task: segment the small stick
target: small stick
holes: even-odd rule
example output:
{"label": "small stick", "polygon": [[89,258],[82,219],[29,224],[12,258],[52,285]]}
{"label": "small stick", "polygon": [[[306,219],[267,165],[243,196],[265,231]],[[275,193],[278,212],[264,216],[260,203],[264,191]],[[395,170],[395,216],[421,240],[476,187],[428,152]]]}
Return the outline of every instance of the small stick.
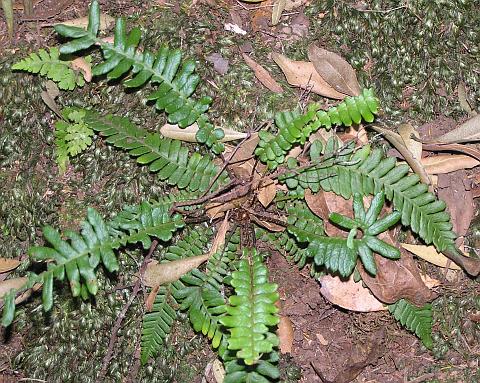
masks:
{"label": "small stick", "polygon": [[142,282],[145,271],[152,255],[158,244],[158,240],[153,240],[148,253],[144,259],[140,267],[139,273],[139,277],[136,282],[133,289],[132,294],[120,313],[115,322],[110,339],[108,347],[107,352],[103,359],[102,366],[97,381],[100,382],[104,381],[107,371],[108,366],[113,356],[114,349],[118,335],[119,330],[127,312],[142,287],[143,282]]}

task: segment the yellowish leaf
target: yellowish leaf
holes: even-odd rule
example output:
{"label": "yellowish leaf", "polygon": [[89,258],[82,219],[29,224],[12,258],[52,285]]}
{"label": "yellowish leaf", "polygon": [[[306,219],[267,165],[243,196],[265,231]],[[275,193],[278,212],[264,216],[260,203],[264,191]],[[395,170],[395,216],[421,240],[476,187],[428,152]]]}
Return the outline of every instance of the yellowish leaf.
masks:
{"label": "yellowish leaf", "polygon": [[[196,138],[196,134],[199,130],[197,123],[195,123],[185,128],[180,128],[177,124],[173,125],[167,123],[160,128],[160,133],[165,137],[180,140],[187,142],[197,142]],[[230,129],[223,128],[225,135],[221,142],[226,142],[236,140],[243,139],[247,137],[247,133],[240,132]]]}
{"label": "yellowish leaf", "polygon": [[153,287],[177,281],[181,277],[193,269],[198,267],[210,257],[209,253],[204,255],[196,256],[164,263],[159,263],[155,261],[150,262],[147,266],[143,279],[146,286]]}
{"label": "yellowish leaf", "polygon": [[3,273],[8,272],[15,269],[16,268],[21,264],[21,262],[15,259],[5,258],[0,258],[0,273]]}
{"label": "yellowish leaf", "polygon": [[212,369],[213,375],[217,383],[223,383],[224,381],[225,375],[225,371],[223,365],[223,364],[219,359],[215,359],[212,363]]}
{"label": "yellowish leaf", "polygon": [[[452,269],[457,270],[461,270],[461,268],[446,257],[442,254],[437,252],[434,246],[419,245],[415,245],[411,244],[401,243],[402,247],[420,258],[424,259],[428,262],[440,267]],[[467,255],[466,253],[463,254]]]}
{"label": "yellowish leaf", "polygon": [[273,5],[272,12],[272,25],[277,25],[279,22],[283,12],[285,10],[286,6],[287,0],[275,0]]}
{"label": "yellowish leaf", "polygon": [[423,165],[428,174],[443,174],[452,172],[457,170],[464,169],[469,169],[480,165],[480,161],[470,156],[466,155],[444,154],[441,155],[433,156],[420,159]]}
{"label": "yellowish leaf", "polygon": [[342,280],[337,276],[326,275],[320,278],[321,287],[320,291],[325,298],[332,303],[348,310],[360,312],[365,312],[382,311],[387,309],[387,307],[372,295],[369,289],[363,287],[361,282],[355,283],[352,276],[346,281]]}
{"label": "yellowish leaf", "polygon": [[147,297],[145,301],[145,308],[147,312],[151,312],[153,308],[154,303],[160,287],[160,285],[156,285],[158,286],[154,286]]}
{"label": "yellowish leaf", "polygon": [[285,56],[278,53],[273,53],[272,56],[273,59],[283,72],[289,84],[304,89],[312,91],[314,93],[327,97],[335,99],[342,99],[346,97],[346,95],[337,91],[324,80],[317,72],[311,62],[297,61],[291,60]]}

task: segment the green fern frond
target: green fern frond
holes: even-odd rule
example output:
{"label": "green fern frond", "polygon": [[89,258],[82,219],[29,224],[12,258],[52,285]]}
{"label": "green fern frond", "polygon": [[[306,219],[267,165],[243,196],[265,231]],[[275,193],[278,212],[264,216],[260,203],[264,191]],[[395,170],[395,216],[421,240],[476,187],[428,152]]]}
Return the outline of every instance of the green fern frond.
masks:
{"label": "green fern frond", "polygon": [[255,152],[261,161],[267,164],[270,169],[275,169],[278,165],[283,163],[287,154],[295,144],[304,144],[312,133],[323,127],[329,130],[332,125],[338,125],[351,126],[353,122],[357,124],[364,120],[368,122],[372,122],[374,118],[374,114],[378,113],[378,102],[371,89],[364,89],[361,95],[353,97],[348,97],[342,102],[336,106],[331,108],[326,111],[318,110],[320,106],[314,103],[309,105],[307,113],[301,115],[296,112],[284,112],[276,114],[275,121],[278,131],[276,136],[265,131],[259,132],[260,142]]}
{"label": "green fern frond", "polygon": [[270,328],[278,324],[279,320],[277,315],[278,309],[274,304],[279,298],[276,284],[268,283],[268,270],[263,264],[262,256],[258,255],[255,249],[244,249],[243,259],[239,261],[237,271],[232,273],[231,285],[235,288],[235,295],[229,297],[228,315],[220,317],[219,321],[231,331],[228,340],[228,350],[237,350],[236,356],[244,361],[247,366],[258,362],[262,354],[271,352],[278,344],[278,339],[275,333],[271,332]]}
{"label": "green fern frond", "polygon": [[72,108],[67,108],[62,111],[62,114],[65,120],[60,120],[55,122],[55,142],[56,160],[62,174],[65,172],[70,157],[73,157],[87,149],[92,143],[93,130],[84,122],[85,111]]}
{"label": "green fern frond", "polygon": [[[150,133],[145,130],[134,125],[127,118],[109,115],[104,117],[93,111],[86,111],[85,120],[90,127],[104,135],[108,143],[128,151],[130,155],[137,157],[137,162],[144,165],[149,165],[150,171],[156,172],[161,180],[165,180],[169,185],[176,186],[181,189],[186,189],[192,191],[205,191],[219,170],[209,155],[202,155],[197,152],[189,153],[188,149],[179,141],[165,138],[156,133]],[[221,184],[225,183],[228,177],[224,172],[217,180],[213,186],[213,190]]]}
{"label": "green fern frond", "polygon": [[24,59],[16,63],[12,67],[13,70],[21,70],[40,75],[49,79],[57,83],[59,88],[63,90],[73,90],[77,86],[82,87],[85,83],[83,75],[79,72],[72,69],[71,62],[70,60],[62,60],[60,57],[60,52],[58,48],[52,47],[48,53],[45,49],[41,49],[36,53],[32,53]]}
{"label": "green fern frond", "polygon": [[457,252],[454,242],[456,236],[453,232],[449,214],[445,211],[446,207],[444,202],[436,199],[435,195],[428,191],[428,186],[420,182],[420,178],[415,174],[408,175],[410,168],[405,164],[397,165],[395,157],[384,158],[383,152],[378,148],[369,153],[369,147],[365,146],[362,150],[351,156],[349,163],[335,163],[328,167],[310,168],[297,175],[287,175],[283,178],[293,179],[297,182],[289,182],[291,186],[299,187],[304,189],[309,188],[314,192],[320,190],[331,191],[349,200],[355,192],[364,195],[375,194],[384,189],[386,199],[393,201],[393,207],[401,213],[401,221],[403,225],[408,226],[428,244],[433,243],[439,251],[447,250]]}
{"label": "green fern frond", "polygon": [[415,306],[406,300],[402,299],[393,304],[388,306],[390,313],[392,313],[396,320],[400,322],[404,327],[413,332],[418,336],[426,348],[432,349],[433,345],[432,332],[432,307],[430,303],[420,308]]}
{"label": "green fern frond", "polygon": [[212,148],[215,153],[221,153],[224,149],[224,145],[218,141],[223,137],[223,131],[219,129],[213,129],[205,115],[212,101],[212,97],[204,96],[197,100],[191,98],[200,81],[200,77],[195,73],[195,61],[187,60],[182,63],[182,52],[178,49],[171,49],[165,45],[156,53],[139,48],[141,33],[139,28],[134,28],[127,34],[124,20],[120,17],[116,22],[113,44],[104,41],[97,36],[100,19],[100,13],[98,1],[94,0],[90,6],[88,26],[86,30],[76,27],[61,25],[54,26],[57,33],[72,40],[61,47],[59,52],[67,54],[84,50],[96,44],[101,48],[105,61],[93,67],[92,72],[93,76],[106,75],[108,79],[118,79],[130,73],[134,76],[122,82],[128,88],[138,88],[148,83],[158,84],[157,90],[150,94],[147,99],[155,102],[155,107],[167,113],[169,123],[185,127],[189,126],[198,120],[199,130],[197,136],[197,140]]}
{"label": "green fern frond", "polygon": [[170,331],[173,323],[176,318],[176,311],[174,310],[169,302],[172,301],[174,305],[176,302],[171,293],[171,284],[160,287],[151,311],[145,314],[143,318],[143,323],[141,343],[141,363],[146,364],[149,358],[157,355]]}

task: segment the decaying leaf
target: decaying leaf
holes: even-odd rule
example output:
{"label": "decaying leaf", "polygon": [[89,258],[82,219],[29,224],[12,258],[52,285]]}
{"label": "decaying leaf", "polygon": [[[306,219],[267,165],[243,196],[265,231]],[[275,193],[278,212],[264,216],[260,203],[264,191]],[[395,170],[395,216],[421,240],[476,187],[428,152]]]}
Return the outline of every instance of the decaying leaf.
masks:
{"label": "decaying leaf", "polygon": [[5,16],[9,38],[11,39],[13,38],[14,26],[13,5],[13,0],[2,0],[2,8]]}
{"label": "decaying leaf", "polygon": [[216,253],[222,249],[225,243],[226,234],[229,229],[230,226],[228,218],[228,213],[218,228],[216,235],[212,243],[212,245],[207,255],[211,256],[212,255]]}
{"label": "decaying leaf", "polygon": [[[77,27],[86,29],[88,25],[88,16],[67,20],[54,25],[64,25]],[[101,32],[109,29],[113,26],[115,22],[115,18],[112,17],[102,12],[100,15],[100,24],[99,28]]]}
{"label": "decaying leaf", "polygon": [[437,252],[433,245],[428,246],[424,245],[416,245],[401,243],[401,246],[413,254],[427,261],[428,262],[440,267],[453,269],[456,270],[461,270],[461,268],[446,257],[442,254]]}
{"label": "decaying leaf", "polygon": [[254,215],[250,217],[252,221],[272,232],[280,232],[285,231],[286,227],[286,225],[280,225],[266,220],[262,220],[258,218]]}
{"label": "decaying leaf", "polygon": [[91,64],[84,59],[86,58],[80,57],[77,58],[71,61],[70,65],[74,71],[81,71],[84,78],[86,82],[91,82],[92,78]]}
{"label": "decaying leaf", "polygon": [[453,172],[457,170],[465,169],[469,169],[480,165],[480,161],[470,156],[466,155],[444,154],[440,155],[422,158],[421,161],[427,173],[431,175],[434,174],[443,174]]}
{"label": "decaying leaf", "polygon": [[[179,140],[187,142],[197,142],[196,138],[196,134],[199,130],[197,123],[195,123],[185,128],[180,128],[177,124],[173,125],[167,123],[160,128],[160,133],[165,137]],[[225,142],[243,139],[247,137],[247,133],[240,132],[230,129],[222,128],[225,134],[225,135],[221,142]]]}
{"label": "decaying leaf", "polygon": [[435,139],[435,142],[444,143],[462,143],[480,141],[480,115],[476,115],[465,122],[453,130]]}
{"label": "decaying leaf", "polygon": [[326,82],[317,72],[311,62],[298,61],[294,61],[279,53],[273,53],[272,58],[281,69],[290,85],[302,88],[323,96],[335,99],[342,99],[346,97],[346,95],[337,91]]}
{"label": "decaying leaf", "polygon": [[477,149],[469,145],[459,144],[425,144],[424,142],[423,146],[424,150],[433,151],[453,151],[457,152],[464,153],[480,161],[480,150]]}
{"label": "decaying leaf", "polygon": [[28,281],[28,277],[19,277],[17,278],[13,278],[5,280],[0,282],[0,299],[4,297],[11,289],[19,289],[26,285]]}
{"label": "decaying leaf", "polygon": [[325,81],[337,91],[352,96],[360,95],[361,91],[356,75],[355,71],[347,61],[337,54],[316,46],[312,44],[308,49],[308,57],[311,62],[318,73]]}
{"label": "decaying leaf", "polygon": [[282,93],[283,91],[282,87],[278,83],[270,74],[266,69],[256,62],[246,54],[242,52],[242,56],[247,65],[253,70],[256,77],[264,86],[270,90],[275,93]]}
{"label": "decaying leaf", "polygon": [[223,58],[221,54],[216,52],[215,52],[206,57],[207,61],[212,63],[214,67],[215,71],[216,71],[220,74],[223,75],[227,73],[229,68],[229,62],[227,59]]}
{"label": "decaying leaf", "polygon": [[222,383],[224,382],[225,374],[225,370],[223,364],[219,359],[215,359],[212,363],[212,371],[215,379],[217,383]]}
{"label": "decaying leaf", "polygon": [[320,290],[322,295],[330,302],[345,309],[358,312],[367,312],[382,311],[388,309],[385,305],[373,296],[367,288],[363,287],[361,282],[356,283],[353,279],[353,275],[347,280],[342,280],[337,276],[325,275],[320,278],[321,288]]}
{"label": "decaying leaf", "polygon": [[[365,271],[361,264],[358,268],[363,281],[378,300],[388,304],[392,304],[400,299],[404,298],[416,305],[421,306],[433,300],[437,295],[427,287],[423,281],[416,265],[411,255],[401,248],[401,259],[393,261],[375,254],[375,261],[377,265],[377,275],[373,277]],[[396,245],[388,233],[381,233],[380,238],[391,245]]]}
{"label": "decaying leaf", "polygon": [[272,12],[272,25],[277,25],[281,18],[282,14],[286,7],[287,0],[275,0],[273,5]]}
{"label": "decaying leaf", "polygon": [[280,321],[277,329],[277,333],[279,340],[279,349],[282,354],[291,353],[293,344],[294,337],[294,333],[292,321],[288,317],[284,316],[280,316]]}
{"label": "decaying leaf", "polygon": [[21,263],[21,262],[15,259],[7,258],[0,258],[0,273],[5,273],[13,270],[18,267]]}
{"label": "decaying leaf", "polygon": [[421,160],[422,156],[422,143],[419,141],[412,138],[420,138],[419,134],[413,126],[408,123],[400,124],[398,128],[398,133],[402,139],[405,147],[410,151],[415,159]]}
{"label": "decaying leaf", "polygon": [[262,181],[262,187],[259,188],[257,196],[258,199],[265,208],[267,208],[273,200],[275,198],[276,192],[276,187],[275,183],[271,179],[267,178]]}

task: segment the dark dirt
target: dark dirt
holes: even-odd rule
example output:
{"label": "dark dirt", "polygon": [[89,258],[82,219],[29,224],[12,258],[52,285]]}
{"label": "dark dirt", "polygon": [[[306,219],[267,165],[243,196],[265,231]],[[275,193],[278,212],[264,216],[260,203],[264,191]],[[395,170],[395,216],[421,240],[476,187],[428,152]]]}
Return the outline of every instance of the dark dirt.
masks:
{"label": "dark dirt", "polygon": [[[385,57],[377,55],[375,59],[361,52],[373,49],[365,44],[365,37],[355,35],[358,26],[368,22],[362,19],[357,24],[342,20],[345,33],[333,26],[336,17],[343,18],[342,7],[365,6],[362,2],[334,7],[323,2],[294,11],[282,26],[270,27],[268,14],[256,5],[241,4],[231,0],[217,7],[213,1],[198,2],[188,13],[193,25],[205,19],[214,25],[205,42],[184,41],[186,32],[181,28],[177,37],[174,24],[166,36],[203,58],[220,57],[231,66],[224,75],[215,72],[213,64],[202,63],[200,71],[218,95],[213,113],[222,123],[224,110],[231,112],[225,122],[246,130],[256,119],[265,119],[301,95],[282,83],[287,92],[284,98],[271,95],[257,83],[240,58],[237,45],[244,51],[253,51],[255,59],[265,65],[277,78],[281,78],[279,70],[267,57],[272,48],[285,51],[296,59],[304,59],[307,44],[315,39],[355,59],[361,77],[368,84],[382,84],[382,93],[394,117],[414,115],[431,122],[420,129],[424,137],[434,137],[454,127],[460,112],[452,107],[456,100],[452,96],[454,84],[451,78],[445,79],[446,86],[424,77],[419,83],[403,83],[391,90],[388,83],[389,73],[385,68],[392,65],[387,52]],[[402,329],[387,312],[365,314],[348,312],[332,305],[321,296],[318,282],[311,278],[307,270],[300,272],[274,251],[269,264],[273,280],[279,284],[282,305],[281,314],[292,320],[294,331],[293,349],[288,363],[302,368],[302,382],[322,382],[312,364],[330,381],[350,367],[348,360],[370,343],[372,334],[385,329],[383,342],[377,346],[379,359],[366,367],[356,379],[356,383],[449,382],[480,381],[479,355],[478,284],[460,273],[446,274],[421,261],[421,267],[443,282],[441,293],[445,296],[436,303],[436,322],[437,344],[433,353],[426,351],[416,337]],[[152,181],[142,170],[129,176],[108,168],[95,179],[90,168],[76,162],[62,178],[46,177],[55,172],[51,157],[41,150],[49,147],[48,140],[38,139],[39,147],[30,158],[29,148],[22,147],[26,157],[36,165],[35,172],[42,182],[25,181],[25,187],[35,189],[30,199],[21,201],[33,211],[22,226],[31,226],[33,232],[22,233],[20,240],[14,231],[8,238],[10,248],[16,247],[15,257],[24,253],[42,224],[54,222],[64,228],[75,227],[87,204],[101,205],[102,199],[115,194],[117,200],[104,209],[109,210],[147,194]],[[14,42],[8,41],[4,19],[0,17],[0,55],[4,58],[19,52],[24,52],[56,44],[51,28],[42,25],[86,15],[87,1],[66,1],[40,0],[35,2],[33,20],[27,23],[17,0]],[[173,333],[167,357],[145,367],[141,380],[148,381],[152,369],[166,369],[164,381],[202,381],[203,368],[213,357],[206,342],[199,341],[184,319],[178,331]],[[55,342],[55,334],[46,329],[47,321],[40,313],[32,314],[38,304],[38,299],[28,307],[28,315],[36,315],[34,323],[15,335],[1,333],[0,358],[0,382],[11,382],[34,375],[36,361],[23,364],[27,371],[20,371],[21,364],[14,359],[28,347],[47,344],[41,355],[52,353],[48,348],[59,347]],[[118,0],[100,2],[103,10],[113,16],[126,16],[145,24],[147,37],[151,37],[158,25],[152,24],[164,11],[174,15],[184,15],[179,2],[173,2],[172,7],[150,9],[154,5],[163,5],[165,1],[149,2]],[[20,182],[16,176],[33,168],[17,162],[8,167],[0,176],[8,185]],[[223,22],[235,22],[252,33],[246,39],[234,38],[223,30]],[[80,325],[80,309],[76,307],[55,314],[62,320],[68,319],[76,331]],[[118,346],[129,347],[129,355],[122,354],[118,365],[132,357],[131,347],[138,335],[138,328]],[[128,293],[114,295],[118,302],[107,311],[111,318],[127,298]],[[84,350],[79,346],[83,359],[77,362],[83,366],[90,365],[92,354],[87,343]],[[45,111],[38,129],[48,129],[53,118]],[[104,323],[100,346],[105,349],[108,342],[108,332]],[[434,114],[424,117],[420,98]],[[395,78],[402,75],[402,61],[396,61]],[[126,326],[140,326],[133,313]],[[71,300],[65,294],[56,298],[71,306]],[[193,366],[190,375],[181,375],[177,372]],[[478,101],[479,91],[471,81],[470,86]],[[36,207],[48,202],[59,209]],[[140,17],[146,11],[155,13],[146,20]],[[0,138],[2,138],[2,112],[0,107]],[[36,119],[39,113],[32,110],[29,115]],[[118,196],[123,188],[133,191]],[[256,100],[263,98],[268,99],[259,106]],[[472,248],[479,248],[473,235]],[[174,354],[181,354],[182,362],[174,358]],[[473,225],[470,234],[480,233]],[[135,265],[130,265],[129,272],[135,273]],[[99,297],[99,306],[108,304]],[[24,210],[19,208],[18,215],[24,217]],[[330,30],[314,28],[327,25]],[[129,163],[124,155],[121,164]],[[353,46],[347,46],[350,35]],[[114,182],[115,176],[125,182]],[[57,375],[51,381],[61,381]],[[322,7],[330,12],[319,12]],[[101,353],[96,351],[97,362]]]}

